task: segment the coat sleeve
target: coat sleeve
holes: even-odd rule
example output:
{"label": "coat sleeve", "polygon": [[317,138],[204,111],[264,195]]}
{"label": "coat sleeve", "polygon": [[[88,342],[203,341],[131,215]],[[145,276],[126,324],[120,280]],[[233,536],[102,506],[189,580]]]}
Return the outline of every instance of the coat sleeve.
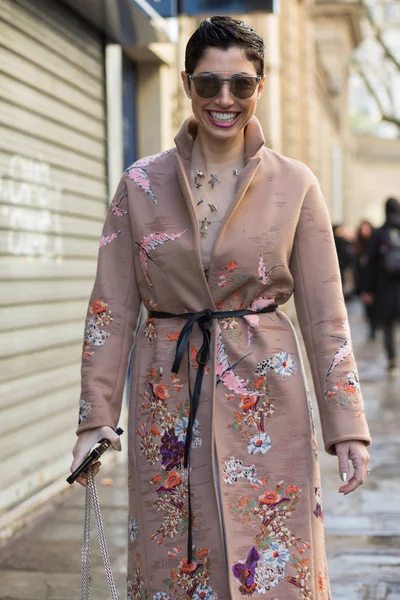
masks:
{"label": "coat sleeve", "polygon": [[79,403],[79,421],[78,432],[107,425],[115,429],[117,425],[120,413],[128,361],[141,305],[141,300],[136,281],[134,265],[132,232],[125,179],[122,177],[106,218],[100,243],[96,277],[89,303],[85,326],[81,370],[81,395]]}
{"label": "coat sleeve", "polygon": [[298,319],[311,368],[318,405],[325,447],[328,453],[335,454],[335,444],[343,441],[360,440],[369,445],[370,437],[364,413],[362,396],[358,380],[357,369],[353,353],[347,313],[344,300],[338,262],[328,210],[318,183],[314,177],[304,198],[296,231],[290,266],[294,281],[295,288],[294,297]]}

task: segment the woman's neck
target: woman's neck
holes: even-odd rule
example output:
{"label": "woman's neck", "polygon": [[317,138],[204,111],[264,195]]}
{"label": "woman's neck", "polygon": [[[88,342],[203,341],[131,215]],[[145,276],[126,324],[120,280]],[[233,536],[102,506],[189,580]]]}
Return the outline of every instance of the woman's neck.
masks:
{"label": "woman's neck", "polygon": [[204,170],[207,172],[218,171],[222,171],[226,168],[232,168],[241,169],[244,164],[244,129],[235,138],[228,140],[216,140],[204,135],[200,130],[194,142],[193,147],[192,161],[198,170]]}

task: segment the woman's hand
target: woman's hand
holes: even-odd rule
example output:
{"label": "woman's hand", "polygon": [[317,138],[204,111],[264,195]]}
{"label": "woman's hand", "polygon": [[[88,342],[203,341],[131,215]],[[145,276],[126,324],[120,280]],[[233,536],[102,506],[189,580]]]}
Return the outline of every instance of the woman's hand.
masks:
{"label": "woman's hand", "polygon": [[[335,444],[335,448],[339,464],[339,474],[343,482],[347,482],[339,488],[339,492],[345,495],[356,490],[359,486],[363,484],[367,475],[367,471],[370,460],[369,454],[365,445],[362,441],[348,441]],[[354,472],[350,478],[349,459],[352,463]]]}
{"label": "woman's hand", "polygon": [[[74,458],[70,469],[71,473],[82,463],[93,446],[101,439],[106,438],[110,440],[114,449],[120,451],[121,449],[121,444],[119,435],[109,426],[103,426],[101,427],[84,431],[78,435],[78,439],[75,445],[72,453]],[[83,474],[77,477],[76,481],[86,487],[86,475]],[[98,461],[93,464],[94,476],[98,472],[101,465],[102,464]]]}

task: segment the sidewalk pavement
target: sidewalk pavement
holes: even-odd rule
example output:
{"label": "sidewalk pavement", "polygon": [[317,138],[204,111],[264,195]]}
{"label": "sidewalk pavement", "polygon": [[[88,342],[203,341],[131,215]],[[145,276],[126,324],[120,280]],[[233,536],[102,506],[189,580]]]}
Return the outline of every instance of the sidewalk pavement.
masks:
{"label": "sidewalk pavement", "polygon": [[[340,480],[337,471],[337,460],[320,451],[323,482],[325,517],[329,566],[332,586],[332,600],[400,600],[400,380],[390,381],[386,379],[384,358],[380,338],[375,343],[365,342],[367,332],[362,320],[360,306],[356,303],[349,306],[354,345],[364,392],[367,414],[374,442],[371,448],[371,473],[366,484],[354,494],[344,497],[338,494]],[[80,487],[75,486],[55,501],[46,516],[21,533],[0,550],[0,600],[77,600],[80,596],[80,564],[84,493]],[[126,597],[127,496],[125,466],[121,463],[117,468],[98,477],[98,487],[110,556],[121,600]],[[109,592],[94,532],[92,556],[93,587],[92,598],[99,600],[109,600]],[[107,485],[107,478],[113,476],[112,485]]]}

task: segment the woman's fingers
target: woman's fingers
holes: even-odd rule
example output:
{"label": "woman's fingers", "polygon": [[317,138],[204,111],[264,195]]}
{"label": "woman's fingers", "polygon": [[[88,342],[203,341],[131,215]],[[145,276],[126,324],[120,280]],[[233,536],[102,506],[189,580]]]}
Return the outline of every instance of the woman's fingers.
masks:
{"label": "woman's fingers", "polygon": [[[340,487],[338,492],[345,494],[345,495],[354,491],[365,482],[368,466],[370,461],[368,452],[364,443],[358,441],[346,442],[335,445],[339,463],[339,472],[345,484]],[[353,467],[353,474],[349,479],[349,474],[348,463],[350,459]],[[341,475],[346,474],[344,477]]]}
{"label": "woman's fingers", "polygon": [[349,456],[349,444],[346,443],[336,444],[336,452],[338,459],[339,475],[342,481],[346,482],[350,479]]}
{"label": "woman's fingers", "polygon": [[[79,435],[73,450],[73,461],[69,470],[73,472],[81,465],[94,445],[103,438],[109,439],[116,450],[121,450],[121,445],[119,437],[111,427],[107,426],[85,431],[79,434]],[[81,485],[86,486],[86,478],[84,473],[75,479]],[[95,463],[96,469],[95,474],[97,473],[101,463]]]}
{"label": "woman's fingers", "polygon": [[[76,478],[76,482],[85,487],[86,487],[87,483],[87,476],[86,474],[82,474]],[[102,462],[98,461],[92,465],[93,475],[94,476],[96,476],[99,471],[101,466],[101,463]]]}

